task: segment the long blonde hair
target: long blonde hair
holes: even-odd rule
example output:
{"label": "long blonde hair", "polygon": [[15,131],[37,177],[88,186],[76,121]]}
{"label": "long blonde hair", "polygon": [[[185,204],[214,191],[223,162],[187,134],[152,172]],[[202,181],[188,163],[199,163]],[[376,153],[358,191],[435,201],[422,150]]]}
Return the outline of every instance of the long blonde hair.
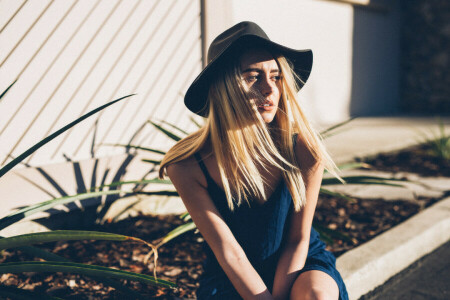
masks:
{"label": "long blonde hair", "polygon": [[208,142],[212,144],[212,151],[216,158],[228,205],[231,210],[245,201],[251,205],[251,197],[266,199],[264,187],[264,181],[257,167],[275,166],[281,170],[283,178],[292,197],[295,210],[299,211],[306,202],[306,195],[305,186],[294,151],[293,137],[296,133],[300,139],[316,160],[321,162],[328,171],[336,176],[337,168],[327,153],[318,135],[314,132],[297,102],[295,74],[286,58],[280,55],[274,55],[281,71],[282,90],[277,112],[271,129],[266,125],[249,98],[248,90],[243,82],[238,59],[232,62],[221,72],[215,77],[210,86],[207,103],[209,112],[205,125],[200,129],[180,141],[169,150],[160,165],[159,176],[163,178],[168,165],[184,160],[196,153]]}

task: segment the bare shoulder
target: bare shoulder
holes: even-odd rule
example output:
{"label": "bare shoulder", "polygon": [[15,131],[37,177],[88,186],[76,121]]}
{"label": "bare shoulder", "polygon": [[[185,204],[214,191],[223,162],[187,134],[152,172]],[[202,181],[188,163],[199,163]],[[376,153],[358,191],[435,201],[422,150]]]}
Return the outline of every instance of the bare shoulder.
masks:
{"label": "bare shoulder", "polygon": [[300,166],[304,168],[305,167],[309,167],[317,163],[317,161],[314,157],[310,150],[300,136],[301,135],[297,135],[295,149],[294,148],[296,158]]}
{"label": "bare shoulder", "polygon": [[180,184],[187,184],[198,185],[204,187],[206,186],[206,181],[196,160],[193,156],[183,160],[169,165],[167,168],[167,173],[169,177],[175,185]]}

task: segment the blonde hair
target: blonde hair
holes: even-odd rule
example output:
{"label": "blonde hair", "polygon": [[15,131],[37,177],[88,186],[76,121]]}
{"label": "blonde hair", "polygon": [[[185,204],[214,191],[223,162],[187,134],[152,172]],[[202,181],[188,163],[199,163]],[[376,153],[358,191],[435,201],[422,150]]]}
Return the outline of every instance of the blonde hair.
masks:
{"label": "blonde hair", "polygon": [[208,97],[208,117],[203,127],[180,141],[169,150],[160,165],[159,176],[163,178],[168,165],[187,159],[200,150],[207,142],[211,142],[213,154],[215,155],[229,208],[233,210],[236,205],[240,205],[245,201],[251,206],[250,198],[266,199],[264,188],[264,181],[257,167],[275,166],[281,170],[283,178],[292,197],[295,210],[299,211],[306,202],[306,196],[305,185],[296,159],[293,142],[293,137],[296,133],[300,139],[316,160],[321,162],[329,172],[337,176],[337,168],[327,153],[318,135],[314,132],[297,102],[295,74],[287,60],[278,54],[275,58],[282,73],[281,81],[282,89],[278,109],[274,120],[275,126],[271,135],[268,128],[250,100],[248,90],[243,82],[238,60],[231,63],[215,77],[210,86]]}

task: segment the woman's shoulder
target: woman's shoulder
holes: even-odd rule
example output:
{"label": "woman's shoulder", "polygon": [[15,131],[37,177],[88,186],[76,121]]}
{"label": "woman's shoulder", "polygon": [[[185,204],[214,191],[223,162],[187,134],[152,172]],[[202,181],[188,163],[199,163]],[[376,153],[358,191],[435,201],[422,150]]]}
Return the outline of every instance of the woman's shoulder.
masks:
{"label": "woman's shoulder", "polygon": [[190,156],[182,160],[172,163],[171,164],[167,166],[167,170],[169,177],[172,177],[172,175],[175,175],[188,173],[192,171],[192,170],[195,166],[197,164],[195,159],[194,156]]}
{"label": "woman's shoulder", "polygon": [[196,158],[193,155],[177,162],[171,164],[167,166],[167,174],[171,180],[175,180],[181,177],[185,181],[198,183],[202,186],[206,186],[206,181],[202,175],[200,167]]}

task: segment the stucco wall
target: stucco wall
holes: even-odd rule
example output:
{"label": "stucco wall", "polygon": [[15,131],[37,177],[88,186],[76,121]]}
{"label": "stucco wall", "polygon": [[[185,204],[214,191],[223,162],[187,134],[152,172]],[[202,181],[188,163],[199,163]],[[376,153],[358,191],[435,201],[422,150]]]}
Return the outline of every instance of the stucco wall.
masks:
{"label": "stucco wall", "polygon": [[307,84],[299,94],[301,103],[311,119],[317,124],[332,124],[346,119],[350,116],[385,115],[397,111],[398,103],[399,69],[398,12],[397,1],[370,1],[379,2],[380,6],[355,6],[345,2],[314,0],[282,1],[258,0],[233,0],[218,4],[214,1],[206,1],[206,36],[208,46],[216,35],[233,24],[245,20],[254,21],[264,29],[271,39],[290,47],[301,49],[312,49],[314,53],[314,63],[311,76]]}
{"label": "stucco wall", "polygon": [[10,160],[38,141],[87,112],[118,97],[134,93],[132,98],[117,104],[81,123],[26,160],[31,165],[44,165],[63,162],[67,159],[80,160],[123,153],[123,149],[103,145],[121,143],[159,144],[167,142],[157,136],[152,126],[146,126],[136,135],[139,129],[148,119],[157,120],[162,119],[187,128],[194,128],[188,118],[188,112],[181,103],[185,90],[201,68],[201,47],[200,4],[198,0],[179,1],[175,0],[125,1],[113,0],[79,0],[49,1],[2,0],[0,6],[0,90],[4,91],[13,81],[17,81],[0,103],[0,165]]}

